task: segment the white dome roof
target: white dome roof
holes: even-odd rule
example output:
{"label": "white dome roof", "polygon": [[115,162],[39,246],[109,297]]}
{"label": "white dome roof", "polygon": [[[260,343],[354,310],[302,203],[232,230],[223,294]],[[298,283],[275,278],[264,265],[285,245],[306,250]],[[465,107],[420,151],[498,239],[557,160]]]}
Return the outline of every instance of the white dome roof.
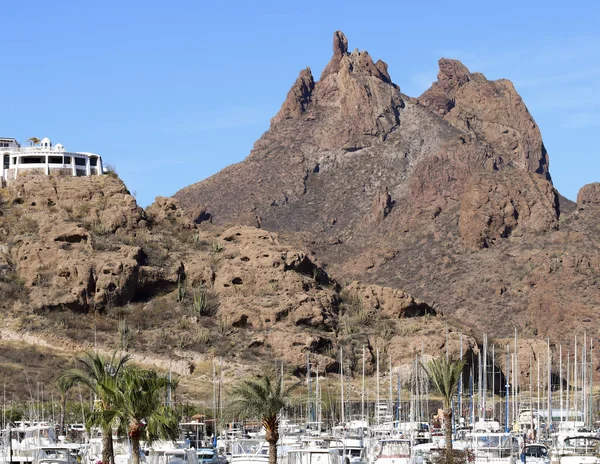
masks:
{"label": "white dome roof", "polygon": [[49,138],[45,137],[41,140],[41,144],[47,144],[45,143],[51,144],[51,142]]}
{"label": "white dome roof", "polygon": [[58,150],[64,150],[64,146],[60,143],[59,143],[55,145],[55,149]]}

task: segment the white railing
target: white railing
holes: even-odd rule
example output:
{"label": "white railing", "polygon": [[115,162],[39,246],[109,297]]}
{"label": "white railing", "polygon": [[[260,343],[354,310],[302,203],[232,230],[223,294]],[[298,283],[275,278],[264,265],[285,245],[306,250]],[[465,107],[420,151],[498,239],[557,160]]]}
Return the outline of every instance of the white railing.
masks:
{"label": "white railing", "polygon": [[0,151],[4,151],[16,153],[36,153],[43,152],[60,153],[64,153],[65,151],[64,149],[58,150],[53,147],[49,148],[41,147],[0,147]]}

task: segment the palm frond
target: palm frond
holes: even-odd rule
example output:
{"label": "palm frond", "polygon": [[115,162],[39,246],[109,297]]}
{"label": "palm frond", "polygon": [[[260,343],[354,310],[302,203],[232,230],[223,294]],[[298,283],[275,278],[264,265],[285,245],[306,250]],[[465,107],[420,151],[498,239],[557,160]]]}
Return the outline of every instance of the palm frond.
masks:
{"label": "palm frond", "polygon": [[272,373],[267,373],[257,378],[243,380],[232,389],[229,403],[231,412],[239,417],[243,417],[248,418],[252,417],[257,418],[264,422],[273,420],[285,406],[291,392],[298,384],[293,385],[283,389],[281,379]]}
{"label": "palm frond", "polygon": [[457,391],[460,378],[466,361],[464,360],[453,360],[442,356],[441,358],[433,359],[426,364],[422,365],[432,383],[442,396],[444,400],[444,407],[449,409],[453,398]]}

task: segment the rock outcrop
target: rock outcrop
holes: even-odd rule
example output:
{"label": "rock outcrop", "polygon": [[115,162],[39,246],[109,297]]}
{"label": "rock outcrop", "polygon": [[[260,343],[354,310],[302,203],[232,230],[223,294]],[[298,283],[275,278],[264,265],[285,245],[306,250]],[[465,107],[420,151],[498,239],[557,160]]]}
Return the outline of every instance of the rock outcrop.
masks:
{"label": "rock outcrop", "polygon": [[[29,289],[27,306],[34,310],[68,309],[80,312],[87,312],[146,298],[158,292],[171,291],[176,284],[181,272],[180,262],[164,267],[149,266],[148,254],[129,237],[147,234],[149,225],[144,210],[138,206],[121,181],[110,176],[79,178],[62,177],[24,176],[10,184],[6,201],[12,205],[3,218],[5,253],[23,282]],[[111,241],[112,236],[126,239]]]}
{"label": "rock outcrop", "polygon": [[307,110],[308,106],[312,100],[312,94],[315,84],[310,68],[306,68],[300,72],[299,76],[295,83],[290,90],[278,114],[272,119],[271,124],[276,124],[281,121],[287,119],[296,119],[302,116]]}
{"label": "rock outcrop", "polygon": [[530,172],[539,174],[549,179],[548,158],[539,129],[511,82],[505,79],[490,82],[481,73],[472,73],[458,60],[440,59],[438,80],[418,99],[419,103],[440,115],[447,121],[464,132],[471,133],[488,144],[498,156],[498,169],[502,165],[515,165]]}
{"label": "rock outcrop", "polygon": [[588,184],[581,188],[578,194],[577,199],[577,203],[578,207],[584,207],[587,205],[600,205],[600,182]]}
{"label": "rock outcrop", "polygon": [[504,171],[500,174],[489,173],[473,178],[461,198],[458,229],[460,234],[468,245],[477,248],[489,247],[501,239],[509,237],[517,228],[520,235],[527,233],[539,234],[558,229],[558,213],[555,205],[557,201],[555,191],[550,184],[538,176],[525,171],[509,172]]}
{"label": "rock outcrop", "polygon": [[377,285],[366,285],[356,281],[349,284],[344,290],[352,298],[353,298],[370,313],[387,318],[396,319],[419,317],[429,315],[435,315],[436,311],[429,305],[423,301],[414,298],[401,290]]}

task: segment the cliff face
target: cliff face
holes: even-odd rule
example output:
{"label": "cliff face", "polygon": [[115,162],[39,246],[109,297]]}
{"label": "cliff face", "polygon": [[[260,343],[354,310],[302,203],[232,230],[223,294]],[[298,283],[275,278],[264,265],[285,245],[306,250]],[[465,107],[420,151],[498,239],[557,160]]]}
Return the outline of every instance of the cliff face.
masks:
{"label": "cliff face", "polygon": [[[310,249],[336,278],[381,284],[403,290],[438,305],[440,310],[495,336],[508,335],[516,324],[530,335],[571,336],[556,326],[558,318],[574,330],[584,330],[581,314],[590,312],[599,301],[600,295],[588,286],[594,282],[600,254],[591,234],[596,225],[593,187],[586,187],[580,197],[587,210],[583,220],[581,212],[552,187],[548,157],[539,129],[513,85],[507,80],[490,81],[454,60],[441,59],[438,80],[418,98],[407,97],[392,80],[383,61],[373,62],[368,52],[348,52],[348,41],[340,31],[334,34],[333,57],[316,83],[308,68],[302,71],[270,126],[244,161],[175,194],[185,208],[202,203],[216,225],[247,224],[278,232],[288,241]],[[585,276],[566,262],[589,262]],[[540,319],[542,313],[554,316]]]}

